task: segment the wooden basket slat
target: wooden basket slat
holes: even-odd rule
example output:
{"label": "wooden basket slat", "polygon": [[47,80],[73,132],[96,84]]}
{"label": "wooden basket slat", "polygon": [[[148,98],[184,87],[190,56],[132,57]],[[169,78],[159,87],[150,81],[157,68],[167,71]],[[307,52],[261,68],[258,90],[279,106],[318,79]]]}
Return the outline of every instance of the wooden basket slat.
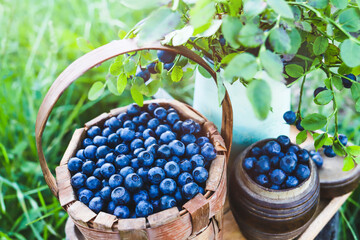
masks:
{"label": "wooden basket slat", "polygon": [[206,183],[206,185],[205,190],[212,191],[216,191],[216,190],[218,187],[222,177],[225,163],[225,155],[217,155],[215,159],[212,162],[209,171],[209,177]]}
{"label": "wooden basket slat", "polygon": [[110,117],[109,113],[102,113],[102,114],[91,120],[85,123],[85,128],[87,129],[94,125],[99,125],[105,122],[105,120],[109,118]]}
{"label": "wooden basket slat", "polygon": [[188,210],[191,216],[192,226],[192,235],[195,235],[201,231],[208,226],[209,222],[209,215],[210,209],[208,200],[201,194],[199,193],[192,199],[185,203],[183,207]]}
{"label": "wooden basket slat", "polygon": [[[210,209],[210,213],[209,217],[213,217],[216,213],[222,210],[225,202],[226,196],[226,170],[224,170],[223,175],[221,179],[220,183],[217,190],[212,194],[208,200],[209,201]],[[226,163],[223,168],[226,169]]]}
{"label": "wooden basket slat", "polygon": [[[76,222],[74,222],[74,223],[86,240],[124,240],[119,233],[120,232],[108,231],[102,231],[93,229],[89,230],[90,229],[85,226],[81,225]],[[126,239],[130,239],[132,238],[128,238]]]}
{"label": "wooden basket slat", "polygon": [[56,179],[58,187],[58,195],[59,201],[62,207],[72,202],[76,201],[76,197],[73,189],[71,185],[71,176],[69,171],[68,170],[67,165],[62,165],[55,168],[56,175]]}
{"label": "wooden basket slat", "polygon": [[84,204],[83,203],[79,201],[76,201],[68,207],[67,211],[74,221],[75,224],[80,225],[87,227],[88,227],[88,222],[96,217],[97,214],[94,212]]}
{"label": "wooden basket slat", "polygon": [[117,225],[119,231],[128,231],[141,230],[146,229],[146,219],[144,218],[135,218],[133,219],[119,219]]}
{"label": "wooden basket slat", "polygon": [[112,227],[117,220],[116,216],[104,212],[100,212],[96,217],[94,220],[93,225],[94,223],[94,228],[96,228],[102,230],[112,230]]}
{"label": "wooden basket slat", "polygon": [[77,150],[81,145],[81,141],[84,137],[86,133],[85,128],[81,128],[75,130],[68,146],[60,162],[60,166],[63,165],[67,164],[67,163],[71,157],[75,156]]}
{"label": "wooden basket slat", "polygon": [[210,138],[211,142],[213,142],[215,148],[218,152],[222,152],[227,151],[225,143],[223,139],[217,129],[217,128],[214,123],[210,122],[211,121],[206,121],[203,125],[203,131],[206,132],[208,138]]}
{"label": "wooden basket slat", "polygon": [[215,238],[215,234],[214,227],[212,221],[210,221],[210,225],[208,221],[208,223],[207,227],[202,232],[197,235],[194,235],[189,238],[189,239],[198,240],[214,240]]}
{"label": "wooden basket slat", "polygon": [[172,207],[174,208],[167,209],[151,215],[147,217],[150,227],[154,228],[165,224],[173,221],[179,218],[180,216],[179,211],[177,207]]}

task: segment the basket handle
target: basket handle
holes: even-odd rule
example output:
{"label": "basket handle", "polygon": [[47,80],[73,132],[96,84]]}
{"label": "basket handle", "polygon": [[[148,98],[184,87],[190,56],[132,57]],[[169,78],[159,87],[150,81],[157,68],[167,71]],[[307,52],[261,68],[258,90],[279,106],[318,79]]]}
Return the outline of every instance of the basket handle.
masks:
{"label": "basket handle", "polygon": [[[142,50],[147,50],[151,49],[156,50],[165,50],[179,54],[188,58],[196,62],[207,70],[216,82],[216,74],[210,66],[198,55],[184,46],[172,47],[162,45],[158,42],[144,45],[139,47],[135,39],[124,39],[122,40],[115,40],[92,51],[82,56],[68,66],[57,78],[52,85],[44,98],[37,115],[35,130],[36,136],[37,151],[39,156],[40,165],[46,182],[53,194],[57,197],[58,189],[55,179],[48,167],[44,154],[42,146],[42,137],[46,123],[53,108],[57,101],[70,84],[90,69],[107,60],[122,54]],[[232,107],[228,93],[226,92],[222,107],[222,119],[221,134],[224,139],[227,149],[227,155],[230,154],[232,139],[233,118]]]}

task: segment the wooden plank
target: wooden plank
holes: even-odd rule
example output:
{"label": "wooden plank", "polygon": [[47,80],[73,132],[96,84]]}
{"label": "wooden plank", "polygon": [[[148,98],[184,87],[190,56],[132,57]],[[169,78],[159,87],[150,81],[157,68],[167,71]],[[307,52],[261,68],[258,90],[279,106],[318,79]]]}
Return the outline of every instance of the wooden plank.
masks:
{"label": "wooden plank", "polygon": [[67,163],[71,157],[75,156],[77,151],[80,147],[81,141],[84,137],[86,132],[85,129],[86,128],[81,128],[75,130],[67,148],[60,162],[60,166],[63,165],[67,164]]}
{"label": "wooden plank", "polygon": [[102,114],[91,120],[85,123],[85,128],[88,129],[92,126],[94,125],[98,125],[102,123],[107,119],[110,117],[109,113],[102,113]]}
{"label": "wooden plank", "polygon": [[91,220],[96,217],[96,213],[94,212],[86,206],[86,205],[79,201],[77,201],[72,204],[71,204],[67,210],[68,214],[72,217],[72,219],[80,225],[88,227],[87,223]]}
{"label": "wooden plank", "polygon": [[60,203],[62,207],[72,202],[76,201],[76,197],[72,187],[71,184],[71,175],[67,167],[67,165],[62,165],[55,168],[56,175],[56,179],[58,188],[58,196]]}
{"label": "wooden plank", "polygon": [[209,177],[207,181],[206,182],[206,186],[205,190],[214,191],[218,188],[223,172],[225,160],[225,155],[217,155],[217,157],[213,160],[209,170]]}
{"label": "wooden plank", "polygon": [[197,233],[201,231],[208,226],[209,222],[209,215],[210,209],[208,200],[201,194],[199,193],[192,199],[183,205],[184,208],[187,209],[191,216],[192,226],[192,235],[196,235]]}
{"label": "wooden plank", "polygon": [[112,230],[112,227],[113,225],[117,220],[116,216],[104,212],[100,212],[96,217],[93,223],[94,223],[94,228],[102,230]]}
{"label": "wooden plank", "polygon": [[157,227],[173,221],[179,218],[180,216],[179,211],[177,207],[172,207],[174,208],[167,209],[151,215],[147,217],[147,219],[151,228],[155,228]]}
{"label": "wooden plank", "polygon": [[118,222],[118,230],[121,231],[126,231],[137,230],[146,229],[146,219],[144,218],[136,218],[132,219],[119,219]]}
{"label": "wooden plank", "polygon": [[196,235],[191,234],[193,235],[188,238],[188,239],[201,240],[214,240],[215,238],[214,226],[211,221],[210,224],[206,225],[207,226],[205,230],[204,228],[204,231]]}
{"label": "wooden plank", "polygon": [[212,122],[208,121],[204,123],[202,127],[204,131],[205,133],[206,131],[207,136],[211,141],[214,145],[215,149],[219,152],[223,152],[228,150],[227,149],[224,140],[218,131],[217,127]]}

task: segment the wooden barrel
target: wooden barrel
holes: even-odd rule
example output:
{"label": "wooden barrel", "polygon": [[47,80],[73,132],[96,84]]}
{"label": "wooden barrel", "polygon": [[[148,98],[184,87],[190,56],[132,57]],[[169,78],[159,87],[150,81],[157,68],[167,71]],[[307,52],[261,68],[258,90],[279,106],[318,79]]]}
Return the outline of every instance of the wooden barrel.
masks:
{"label": "wooden barrel", "polygon": [[249,239],[277,239],[281,240],[288,239],[293,239],[304,231],[307,227],[317,208],[319,201],[319,192],[320,190],[319,179],[315,164],[309,160],[309,165],[311,172],[310,177],[303,182],[296,188],[279,190],[273,190],[259,185],[254,181],[250,177],[243,168],[243,160],[250,155],[250,151],[254,146],[262,147],[269,141],[275,139],[265,139],[251,145],[235,160],[234,165],[230,172],[229,181],[229,195],[230,205],[236,220],[243,234]]}

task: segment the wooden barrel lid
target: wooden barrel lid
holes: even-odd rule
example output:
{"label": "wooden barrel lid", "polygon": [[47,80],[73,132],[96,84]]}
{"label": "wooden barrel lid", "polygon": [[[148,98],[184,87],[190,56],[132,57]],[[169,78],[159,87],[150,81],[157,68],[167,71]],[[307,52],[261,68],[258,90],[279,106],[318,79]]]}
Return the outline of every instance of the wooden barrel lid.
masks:
{"label": "wooden barrel lid", "polygon": [[[332,198],[343,195],[354,190],[358,186],[360,179],[360,165],[356,165],[356,167],[349,171],[342,171],[344,158],[338,156],[331,158],[325,156],[322,149],[319,151],[324,161],[322,168],[318,169],[319,176],[320,180],[320,194],[321,198]],[[314,141],[311,135],[308,135],[307,140],[299,146],[308,150],[314,150]],[[298,131],[295,127],[291,126],[291,139],[294,143]]]}

